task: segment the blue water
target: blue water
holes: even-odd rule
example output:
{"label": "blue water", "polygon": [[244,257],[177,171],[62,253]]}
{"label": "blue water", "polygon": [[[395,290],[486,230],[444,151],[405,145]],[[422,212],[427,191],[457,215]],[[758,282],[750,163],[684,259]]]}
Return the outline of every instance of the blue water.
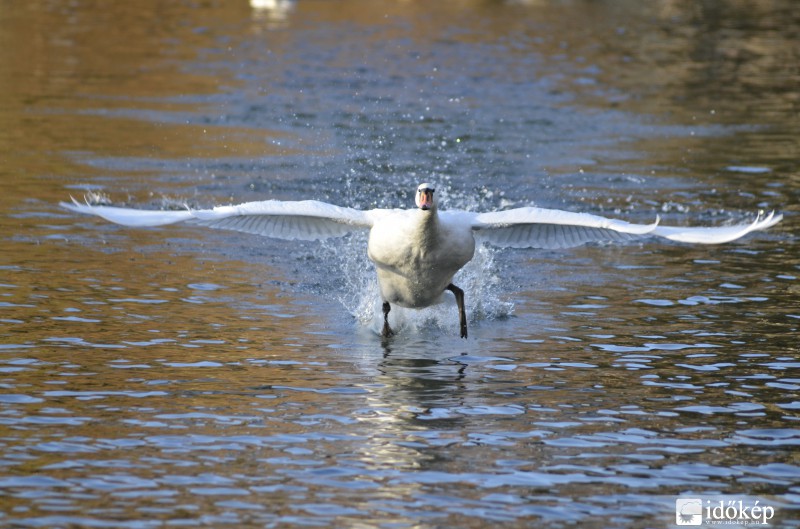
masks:
{"label": "blue water", "polygon": [[[797,206],[800,196],[796,107],[796,11],[790,1],[755,7],[729,2],[694,5],[579,2],[575,3],[296,1],[262,7],[234,4],[92,6],[86,3],[9,6],[0,30],[0,55],[15,83],[0,83],[0,150],[3,154],[0,232],[0,524],[12,527],[558,527],[674,527],[676,498],[758,501],[775,509],[773,527],[800,527],[798,296]],[[782,211],[786,220],[776,228],[728,245],[705,247],[650,242],[549,251],[481,249],[455,280],[466,292],[471,337],[460,340],[454,302],[421,311],[392,310],[397,336],[382,341],[378,291],[361,236],[323,243],[294,243],[186,226],[131,230],[59,210],[56,202],[86,193],[113,204],[155,208],[275,199],[317,199],[352,207],[407,207],[418,182],[434,181],[443,207],[486,210],[533,204],[646,222],[718,224],[748,220],[760,209]]]}

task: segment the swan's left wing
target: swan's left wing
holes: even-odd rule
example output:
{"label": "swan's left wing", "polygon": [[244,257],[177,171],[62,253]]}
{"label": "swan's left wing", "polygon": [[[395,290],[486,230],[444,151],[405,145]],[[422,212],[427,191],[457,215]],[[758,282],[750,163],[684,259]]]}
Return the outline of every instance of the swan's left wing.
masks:
{"label": "swan's left wing", "polygon": [[681,227],[659,226],[653,231],[654,235],[681,242],[707,244],[716,244],[728,242],[738,239],[754,231],[765,230],[779,223],[784,217],[780,214],[776,215],[774,211],[766,215],[760,211],[753,223],[713,227]]}
{"label": "swan's left wing", "polygon": [[635,224],[595,215],[532,207],[525,207],[511,210],[478,214],[471,218],[472,228],[478,236],[492,244],[503,247],[557,249],[577,246],[589,242],[606,242],[628,240],[650,236],[657,236],[681,242],[713,244],[728,242],[739,238],[753,231],[765,229],[778,223],[783,216],[771,213],[765,217],[759,216],[753,223],[733,226],[717,227],[675,227],[659,226],[658,221],[650,225]]}
{"label": "swan's left wing", "polygon": [[99,216],[114,223],[136,227],[160,226],[184,221],[222,229],[227,229],[282,239],[316,240],[345,235],[353,231],[370,228],[373,222],[371,212],[341,207],[318,201],[263,201],[216,207],[212,209],[172,211],[157,211],[82,204],[73,199],[72,203],[61,202],[61,206],[72,211]]}

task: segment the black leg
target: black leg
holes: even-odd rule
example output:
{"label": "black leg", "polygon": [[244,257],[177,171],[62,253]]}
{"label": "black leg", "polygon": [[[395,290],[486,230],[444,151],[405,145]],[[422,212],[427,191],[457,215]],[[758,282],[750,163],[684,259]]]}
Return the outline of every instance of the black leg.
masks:
{"label": "black leg", "polygon": [[388,321],[388,316],[391,308],[389,302],[384,302],[383,305],[384,324],[382,333],[383,337],[388,337],[393,335],[394,333],[390,327]]}
{"label": "black leg", "polygon": [[467,338],[467,320],[464,302],[464,294],[463,290],[450,283],[446,288],[452,292],[455,296],[459,310],[460,326],[461,338]]}

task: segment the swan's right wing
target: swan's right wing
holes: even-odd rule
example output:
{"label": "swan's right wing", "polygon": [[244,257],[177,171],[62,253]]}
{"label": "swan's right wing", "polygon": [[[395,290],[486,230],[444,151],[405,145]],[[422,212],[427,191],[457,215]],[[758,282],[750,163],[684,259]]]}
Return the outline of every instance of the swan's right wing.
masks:
{"label": "swan's right wing", "polygon": [[342,207],[318,201],[261,201],[229,206],[219,206],[209,210],[192,211],[196,223],[215,228],[227,229],[276,238],[292,240],[318,240],[342,236],[357,230],[371,228],[372,222],[365,211]]}
{"label": "swan's right wing", "polygon": [[99,216],[115,223],[136,227],[157,226],[185,221],[220,229],[227,229],[287,240],[316,240],[342,236],[354,231],[370,228],[378,210],[366,211],[341,207],[318,201],[263,201],[216,207],[212,209],[173,211],[154,211],[83,204],[73,200],[73,204],[62,202],[61,206],[72,211]]}

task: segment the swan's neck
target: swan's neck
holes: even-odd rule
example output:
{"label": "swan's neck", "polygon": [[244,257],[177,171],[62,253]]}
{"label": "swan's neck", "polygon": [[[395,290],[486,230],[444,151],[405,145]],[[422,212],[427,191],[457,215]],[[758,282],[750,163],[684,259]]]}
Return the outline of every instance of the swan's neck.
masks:
{"label": "swan's neck", "polygon": [[423,247],[427,247],[435,245],[439,234],[439,219],[436,209],[426,210],[418,210],[417,238]]}

